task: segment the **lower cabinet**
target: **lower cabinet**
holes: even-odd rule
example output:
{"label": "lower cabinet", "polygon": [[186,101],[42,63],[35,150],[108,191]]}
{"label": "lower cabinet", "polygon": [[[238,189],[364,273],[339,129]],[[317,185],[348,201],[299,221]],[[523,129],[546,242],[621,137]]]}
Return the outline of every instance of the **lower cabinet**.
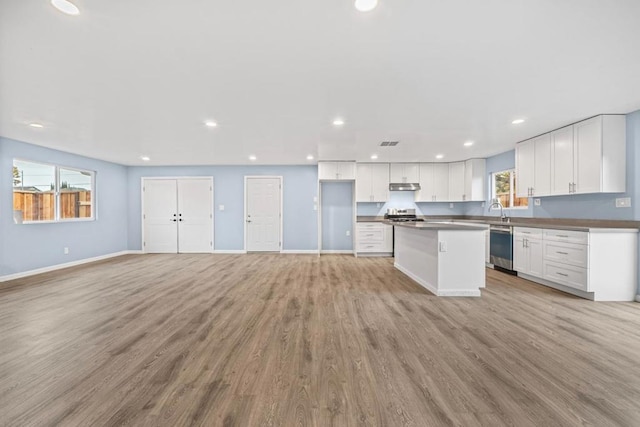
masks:
{"label": "lower cabinet", "polygon": [[390,256],[393,252],[393,226],[379,222],[358,222],[356,225],[356,252],[360,255],[364,256],[369,255]]}
{"label": "lower cabinet", "polygon": [[533,228],[516,227],[514,230],[513,255],[513,268],[518,272],[532,276],[539,277],[543,277],[543,257],[542,230]]}
{"label": "lower cabinet", "polygon": [[637,288],[637,261],[638,230],[630,229],[592,229],[588,231],[580,231],[556,229],[541,229],[521,227],[514,227],[514,270],[530,280],[587,298],[599,301],[633,301]]}

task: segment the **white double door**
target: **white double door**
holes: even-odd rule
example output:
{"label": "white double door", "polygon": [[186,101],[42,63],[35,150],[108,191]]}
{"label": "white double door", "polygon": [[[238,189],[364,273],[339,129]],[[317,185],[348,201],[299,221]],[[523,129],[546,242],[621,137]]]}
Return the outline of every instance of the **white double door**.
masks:
{"label": "white double door", "polygon": [[143,179],[143,190],[144,210],[143,215],[144,229],[143,248],[146,253],[203,253],[212,252],[213,248],[213,178],[181,178],[179,179]]}
{"label": "white double door", "polygon": [[250,252],[267,251],[281,251],[281,189],[282,181],[280,177],[246,177],[245,186],[246,225],[245,229],[246,241],[246,250]]}

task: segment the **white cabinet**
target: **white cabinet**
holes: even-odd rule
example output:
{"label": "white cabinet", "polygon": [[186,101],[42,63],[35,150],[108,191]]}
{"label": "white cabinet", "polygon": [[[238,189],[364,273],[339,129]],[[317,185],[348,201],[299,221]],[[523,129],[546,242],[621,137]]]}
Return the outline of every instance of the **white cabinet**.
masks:
{"label": "white cabinet", "polygon": [[464,201],[465,185],[465,162],[456,162],[449,164],[449,201]]}
{"label": "white cabinet", "polygon": [[344,161],[336,162],[326,162],[318,162],[318,176],[320,181],[333,180],[354,180],[356,177],[356,163]]}
{"label": "white cabinet", "polygon": [[535,277],[543,277],[543,235],[541,229],[518,227],[514,227],[513,258],[513,267],[515,271]]}
{"label": "white cabinet", "polygon": [[390,255],[393,251],[393,229],[391,225],[380,223],[382,222],[358,222],[356,225],[356,252],[359,254],[367,254]]}
{"label": "white cabinet", "polygon": [[486,182],[485,178],[486,174],[486,159],[468,159],[464,165],[464,188],[463,201],[485,201],[485,194]]}
{"label": "white cabinet", "polygon": [[386,202],[389,197],[389,163],[358,163],[356,169],[356,202]]}
{"label": "white cabinet", "polygon": [[419,163],[390,163],[390,183],[419,183]]}
{"label": "white cabinet", "polygon": [[419,166],[419,182],[422,189],[415,192],[415,202],[440,202],[447,201],[449,197],[449,165],[446,163],[421,163]]}
{"label": "white cabinet", "polygon": [[516,149],[516,193],[517,197],[547,196],[551,194],[551,134],[546,134],[517,144]]}
{"label": "white cabinet", "polygon": [[551,195],[582,193],[615,192],[624,192],[626,188],[626,117],[621,115],[601,115],[558,130],[551,133],[551,156],[552,160],[551,187]]}

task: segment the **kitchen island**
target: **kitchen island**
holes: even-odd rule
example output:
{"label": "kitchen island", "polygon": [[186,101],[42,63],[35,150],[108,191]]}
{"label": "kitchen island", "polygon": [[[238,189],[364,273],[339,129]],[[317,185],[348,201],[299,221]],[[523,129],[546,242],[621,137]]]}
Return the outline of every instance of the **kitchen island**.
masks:
{"label": "kitchen island", "polygon": [[480,296],[480,288],[485,287],[485,232],[488,226],[453,223],[419,222],[394,223],[394,241],[395,267],[437,296]]}

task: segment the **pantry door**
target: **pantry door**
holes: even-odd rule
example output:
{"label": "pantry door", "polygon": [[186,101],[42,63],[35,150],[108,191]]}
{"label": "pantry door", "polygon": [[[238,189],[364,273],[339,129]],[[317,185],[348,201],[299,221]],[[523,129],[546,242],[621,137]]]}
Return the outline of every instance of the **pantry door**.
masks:
{"label": "pantry door", "polygon": [[245,177],[245,246],[247,252],[273,252],[281,250],[281,232],[282,208],[281,201],[282,177]]}

